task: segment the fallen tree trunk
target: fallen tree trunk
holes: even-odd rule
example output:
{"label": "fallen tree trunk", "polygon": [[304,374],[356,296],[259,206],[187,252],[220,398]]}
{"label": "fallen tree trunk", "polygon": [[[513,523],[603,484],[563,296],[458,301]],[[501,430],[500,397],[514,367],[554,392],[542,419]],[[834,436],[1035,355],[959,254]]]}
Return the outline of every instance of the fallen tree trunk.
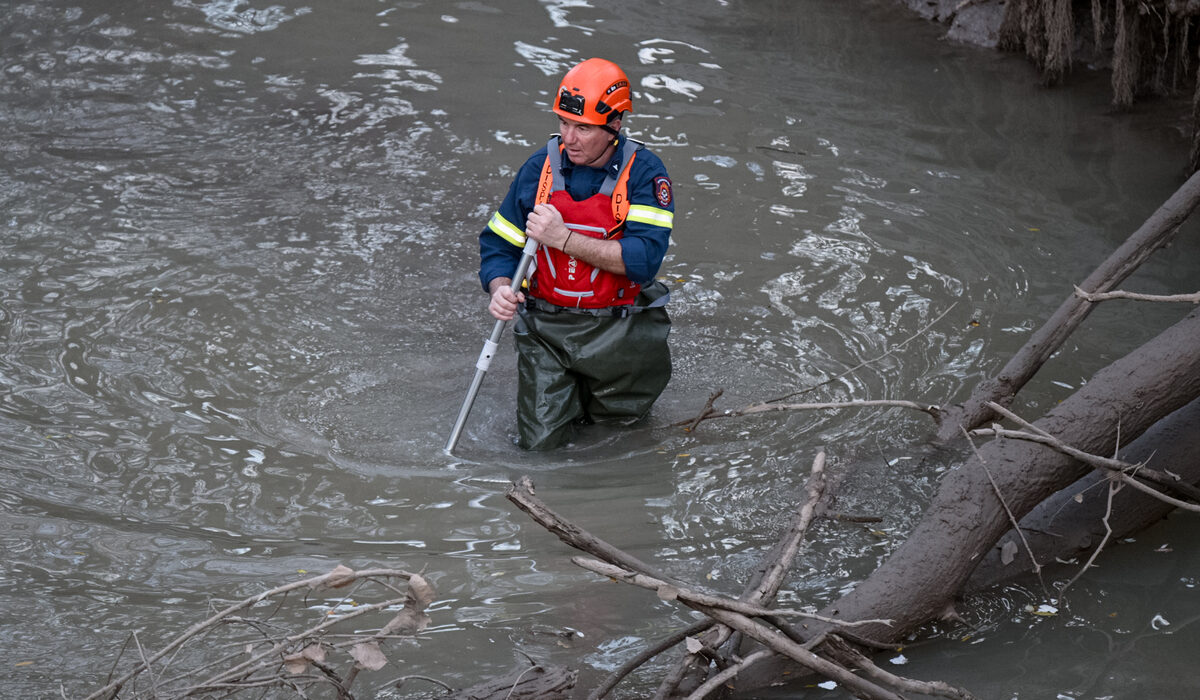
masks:
{"label": "fallen tree trunk", "polygon": [[[875,625],[858,631],[882,642],[898,640],[922,624],[951,610],[956,597],[982,559],[1011,526],[1008,510],[1020,518],[1045,499],[1090,471],[1076,460],[1036,444],[1013,440],[992,440],[959,468],[948,473],[921,521],[891,557],[853,591],[820,612],[825,616],[844,620],[891,619],[894,626]],[[1078,391],[1045,415],[1036,425],[1074,447],[1095,454],[1113,454],[1118,437],[1138,436],[1159,420],[1200,396],[1200,312],[1193,312],[1154,339],[1100,371]],[[735,683],[740,692],[779,682],[791,666],[776,658],[748,669]]]}
{"label": "fallen tree trunk", "polygon": [[[1168,515],[1174,507],[1139,491],[1125,489],[1115,495],[1110,510],[1104,482],[1108,477],[1096,470],[1041,503],[1020,521],[1023,538],[1010,529],[985,556],[964,587],[964,593],[981,591],[1034,570],[1031,552],[1039,565],[1086,555],[1094,551],[1106,535],[1104,516],[1111,510],[1107,522],[1113,540],[1123,538],[1149,527]],[[1200,485],[1200,400],[1195,400],[1153,426],[1121,452],[1120,458],[1127,462],[1143,463],[1176,474],[1183,483]],[[1006,563],[1005,551],[1014,552],[1013,558]]]}
{"label": "fallen tree trunk", "polygon": [[[943,408],[943,421],[937,435],[939,441],[946,442],[961,436],[962,428],[969,430],[983,424],[995,414],[986,405],[990,400],[1007,406],[1016,394],[1034,375],[1090,313],[1095,304],[1072,293],[995,376],[980,383],[962,405]],[[1108,292],[1125,279],[1156,250],[1169,242],[1180,226],[1200,203],[1200,171],[1190,177],[1153,215],[1078,286],[1088,293]]]}

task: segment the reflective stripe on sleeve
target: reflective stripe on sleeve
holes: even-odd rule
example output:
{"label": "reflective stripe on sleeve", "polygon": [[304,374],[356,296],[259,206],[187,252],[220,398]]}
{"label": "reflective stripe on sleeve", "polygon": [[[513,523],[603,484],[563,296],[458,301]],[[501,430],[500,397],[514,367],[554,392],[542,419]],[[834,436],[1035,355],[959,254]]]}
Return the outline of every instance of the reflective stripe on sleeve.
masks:
{"label": "reflective stripe on sleeve", "polygon": [[627,221],[631,221],[648,224],[670,229],[673,227],[673,221],[674,215],[671,211],[645,205],[631,205],[627,217]]}
{"label": "reflective stripe on sleeve", "polygon": [[493,232],[502,238],[516,246],[523,246],[526,239],[526,235],[522,229],[512,224],[497,212],[489,220],[487,227]]}

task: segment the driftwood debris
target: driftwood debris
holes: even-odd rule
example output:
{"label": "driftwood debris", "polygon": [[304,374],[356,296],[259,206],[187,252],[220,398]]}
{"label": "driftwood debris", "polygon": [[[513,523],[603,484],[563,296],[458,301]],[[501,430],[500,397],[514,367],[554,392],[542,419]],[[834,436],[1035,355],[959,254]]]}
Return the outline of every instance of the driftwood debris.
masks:
{"label": "driftwood debris", "polygon": [[[328,573],[279,586],[231,604],[205,620],[193,625],[157,651],[145,650],[135,638],[138,659],[131,668],[85,698],[95,700],[208,696],[230,696],[241,691],[261,693],[271,688],[287,688],[303,698],[306,690],[329,686],[338,700],[353,700],[350,687],[361,670],[381,670],[388,660],[381,647],[387,640],[414,636],[429,622],[424,611],[433,598],[434,590],[420,574],[390,569],[353,570],[340,564]],[[332,593],[348,601],[357,595],[361,602],[350,611],[334,613],[341,606],[335,605],[314,624],[300,632],[288,630],[271,620],[289,597],[302,599],[310,593]],[[233,649],[215,662],[202,653],[200,667],[189,667],[180,660],[181,649],[203,642],[210,648]],[[385,614],[387,622],[370,632],[333,633],[362,625],[374,614]],[[368,592],[367,585],[398,596],[367,604],[361,600]],[[397,578],[408,582],[402,591],[389,582]],[[113,668],[122,662],[119,654]],[[271,600],[274,605],[259,606]]]}
{"label": "driftwood debris", "polygon": [[[671,635],[671,645],[657,645],[660,652],[681,643],[686,647],[676,671],[668,673],[655,696],[700,698],[735,685],[737,674],[776,654],[847,687],[860,697],[882,700],[899,700],[903,691],[970,700],[970,693],[939,682],[927,682],[901,678],[878,668],[841,637],[860,639],[853,631],[861,626],[891,624],[886,620],[851,620],[817,615],[808,611],[775,609],[774,599],[813,519],[818,516],[824,489],[824,451],[815,458],[804,501],[786,530],[737,599],[654,573],[649,567],[553,511],[535,495],[530,478],[521,477],[508,492],[508,498],[535,521],[569,545],[599,559],[574,557],[575,564],[611,579],[651,590],[661,599],[677,602],[706,615],[713,624],[696,626],[686,635]],[[588,698],[604,698],[634,667],[625,666],[620,676],[607,678]],[[740,656],[737,645],[742,637],[756,641],[768,650]],[[714,672],[687,687],[694,669]],[[788,622],[801,617],[799,624]]]}

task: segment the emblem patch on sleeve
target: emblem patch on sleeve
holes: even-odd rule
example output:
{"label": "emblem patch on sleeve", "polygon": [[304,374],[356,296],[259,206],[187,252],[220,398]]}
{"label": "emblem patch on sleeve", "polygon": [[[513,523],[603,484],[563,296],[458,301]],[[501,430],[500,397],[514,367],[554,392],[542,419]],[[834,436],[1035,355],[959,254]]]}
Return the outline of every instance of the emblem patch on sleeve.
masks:
{"label": "emblem patch on sleeve", "polygon": [[673,198],[671,182],[668,177],[656,177],[654,181],[654,188],[656,197],[659,205],[665,208],[671,204]]}

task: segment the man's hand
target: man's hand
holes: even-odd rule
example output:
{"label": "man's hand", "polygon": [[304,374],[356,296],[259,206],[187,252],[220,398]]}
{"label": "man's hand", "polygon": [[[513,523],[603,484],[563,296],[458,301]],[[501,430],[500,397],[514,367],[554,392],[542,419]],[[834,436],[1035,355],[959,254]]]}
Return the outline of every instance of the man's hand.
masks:
{"label": "man's hand", "polygon": [[498,320],[509,321],[513,319],[519,303],[523,303],[526,299],[522,292],[514,292],[511,288],[511,279],[505,278],[495,278],[488,283],[491,290],[490,301],[488,309],[492,316]]}
{"label": "man's hand", "polygon": [[562,249],[570,233],[561,214],[553,205],[544,203],[536,205],[527,218],[525,231],[528,236],[538,241],[539,244],[549,246],[553,248]]}

